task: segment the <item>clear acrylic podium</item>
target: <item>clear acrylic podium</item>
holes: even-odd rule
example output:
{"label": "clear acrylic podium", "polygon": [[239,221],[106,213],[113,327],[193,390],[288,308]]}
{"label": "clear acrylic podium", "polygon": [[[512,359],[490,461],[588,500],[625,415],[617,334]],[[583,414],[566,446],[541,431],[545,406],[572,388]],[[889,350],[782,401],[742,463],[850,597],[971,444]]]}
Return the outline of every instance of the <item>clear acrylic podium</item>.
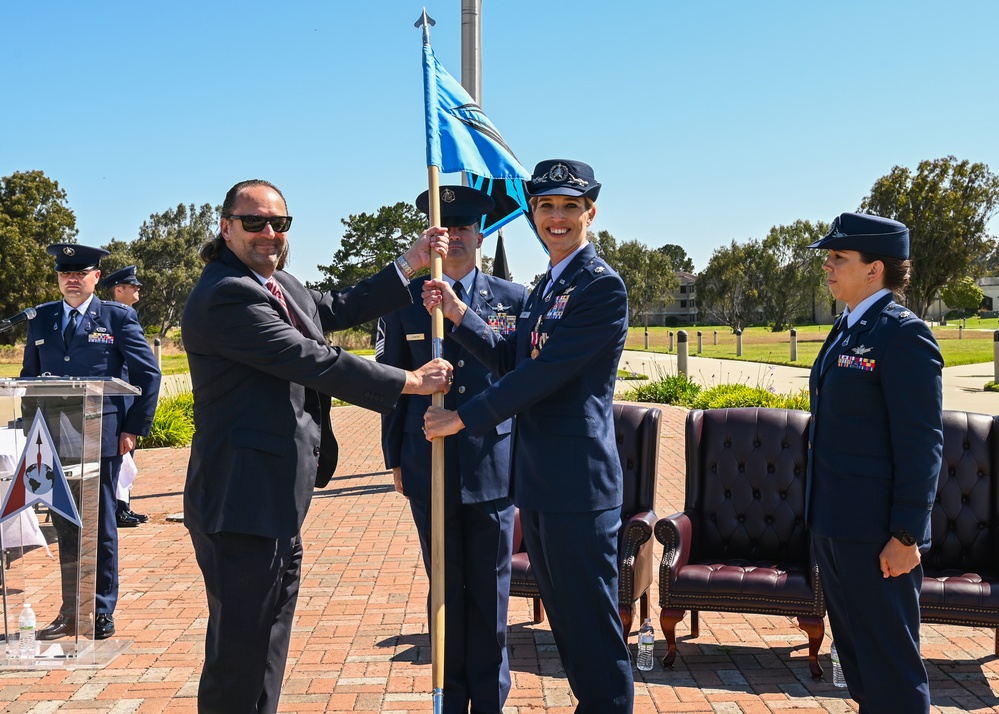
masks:
{"label": "clear acrylic podium", "polygon": [[[0,669],[32,669],[102,667],[131,645],[131,640],[94,640],[96,567],[102,408],[104,397],[138,395],[139,389],[115,378],[40,377],[10,379],[0,378],[0,524],[0,547],[2,554],[0,589],[3,612]],[[36,642],[33,656],[22,657],[19,638],[19,616],[25,603],[30,603],[36,615],[36,632],[51,623],[62,611],[73,610],[77,633],[54,640]],[[65,547],[69,562],[60,562],[59,547]]]}

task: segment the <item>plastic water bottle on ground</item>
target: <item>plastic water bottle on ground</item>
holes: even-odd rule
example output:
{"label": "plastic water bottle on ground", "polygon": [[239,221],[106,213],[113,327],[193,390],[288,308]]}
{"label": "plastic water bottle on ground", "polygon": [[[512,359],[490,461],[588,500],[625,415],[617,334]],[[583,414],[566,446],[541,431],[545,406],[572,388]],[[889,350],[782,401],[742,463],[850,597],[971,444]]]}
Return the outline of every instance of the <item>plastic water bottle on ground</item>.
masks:
{"label": "plastic water bottle on ground", "polygon": [[36,619],[36,615],[29,603],[25,603],[19,617],[19,650],[21,659],[33,659],[35,656],[36,638],[35,640]]}
{"label": "plastic water bottle on ground", "polygon": [[646,671],[650,671],[653,669],[654,659],[653,652],[654,648],[655,634],[654,629],[651,623],[651,618],[646,618],[638,634],[637,666],[639,670]]}
{"label": "plastic water bottle on ground", "polygon": [[836,687],[845,688],[847,685],[843,673],[838,653],[834,642],[832,642],[830,650],[830,655],[832,663],[833,673],[833,685]]}

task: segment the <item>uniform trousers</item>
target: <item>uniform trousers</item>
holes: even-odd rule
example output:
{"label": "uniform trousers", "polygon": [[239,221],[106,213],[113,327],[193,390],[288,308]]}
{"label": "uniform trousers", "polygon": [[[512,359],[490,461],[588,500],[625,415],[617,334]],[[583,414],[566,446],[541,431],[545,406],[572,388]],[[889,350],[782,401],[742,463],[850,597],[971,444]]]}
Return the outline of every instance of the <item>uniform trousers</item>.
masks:
{"label": "uniform trousers", "polygon": [[885,544],[845,541],[812,534],[813,551],[818,565],[833,637],[851,697],[860,705],[860,714],[917,714],[929,712],[930,703],[928,677],[919,649],[919,595],[923,577],[921,565],[903,576],[884,578],[879,565],[879,555]]}
{"label": "uniform trousers", "polygon": [[[445,638],[443,712],[447,714],[467,713],[469,709],[476,714],[501,714],[511,686],[507,648],[507,626],[515,507],[507,497],[481,503],[460,504],[446,498],[444,525],[445,541]],[[410,496],[410,506],[419,535],[426,572],[431,577],[432,509],[426,495]],[[428,596],[428,623],[432,621]]]}
{"label": "uniform trousers", "polygon": [[[99,501],[97,509],[96,550],[95,614],[113,614],[117,603],[119,587],[118,572],[118,537],[115,493],[122,460],[121,456],[101,458],[99,476]],[[75,620],[78,599],[83,603],[88,594],[80,591],[80,532],[78,527],[58,514],[52,513],[52,522],[59,544],[62,596],[61,615]],[[70,487],[79,508],[81,504],[79,481],[70,481]]]}
{"label": "uniform trousers", "polygon": [[536,511],[520,508],[521,529],[541,596],[570,686],[578,701],[576,714],[630,714],[633,709],[634,689],[630,653],[622,635],[622,625],[618,609],[618,534],[621,526],[620,507],[589,512],[559,513]]}
{"label": "uniform trousers", "polygon": [[277,710],[299,590],[303,552],[300,535],[282,539],[228,532],[206,534],[190,530],[197,561],[203,575],[209,606],[204,665],[199,686],[198,711],[202,714],[246,714],[250,712],[273,713]]}

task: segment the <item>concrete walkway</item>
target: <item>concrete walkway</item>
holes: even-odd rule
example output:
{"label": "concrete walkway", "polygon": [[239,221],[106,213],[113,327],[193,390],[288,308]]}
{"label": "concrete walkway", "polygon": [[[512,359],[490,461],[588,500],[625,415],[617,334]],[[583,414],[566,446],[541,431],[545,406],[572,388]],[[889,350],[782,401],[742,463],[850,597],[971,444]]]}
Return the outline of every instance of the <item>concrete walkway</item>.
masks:
{"label": "concrete walkway", "polygon": [[[772,388],[779,393],[786,394],[808,389],[809,368],[795,367],[729,360],[712,359],[688,356],[688,373],[691,379],[706,387],[727,383],[740,383],[752,387]],[[944,409],[999,415],[999,392],[983,391],[984,385],[994,379],[994,365],[992,362],[943,368],[943,387]],[[625,350],[621,362],[621,369],[646,375],[654,379],[660,376],[677,374],[676,355]],[[618,386],[619,393],[634,387],[635,382],[621,381]]]}
{"label": "concrete walkway", "polygon": [[[379,442],[379,416],[355,407],[334,408],[334,425],[341,447],[339,468],[328,488],[317,491],[303,533],[305,548],[303,582],[279,712],[392,713],[432,712],[430,651],[425,612],[428,584],[420,558],[419,543],[405,499],[394,492],[391,477],[383,468]],[[150,515],[150,523],[121,531],[121,599],[116,615],[117,637],[134,641],[125,653],[100,670],[0,671],[0,711],[13,714],[65,712],[111,714],[195,713],[207,614],[205,594],[186,529],[167,518],[181,510],[188,449],[138,450],[139,477],[133,494],[133,509]],[[679,659],[674,669],[635,674],[636,713],[693,712],[760,714],[767,712],[856,712],[845,691],[809,677],[806,638],[791,618],[703,612],[700,637],[690,639],[689,622],[680,625]],[[999,711],[999,662],[993,654],[995,633],[987,629],[923,625],[923,654],[930,672],[934,713]],[[533,624],[529,599],[513,598],[509,620],[513,689],[504,714],[571,714],[574,705],[547,623]],[[684,409],[664,406],[656,512],[665,516],[683,508]],[[653,584],[652,612],[658,632],[658,583]],[[829,677],[828,637],[819,658]],[[726,362],[724,374],[738,375],[740,367]],[[755,367],[741,373],[755,383]],[[703,373],[722,372],[713,361]],[[660,636],[657,657],[666,651]]]}

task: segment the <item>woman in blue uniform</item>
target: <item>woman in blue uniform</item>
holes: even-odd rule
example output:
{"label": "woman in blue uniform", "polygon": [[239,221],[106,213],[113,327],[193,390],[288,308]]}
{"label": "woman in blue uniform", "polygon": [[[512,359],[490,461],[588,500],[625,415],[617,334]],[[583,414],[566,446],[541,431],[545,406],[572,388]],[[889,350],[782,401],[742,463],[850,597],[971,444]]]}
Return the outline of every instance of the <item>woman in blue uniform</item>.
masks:
{"label": "woman in blue uniform", "polygon": [[910,273],[908,228],[901,223],[871,215],[844,213],[834,220],[829,234],[809,247],[829,250],[824,267],[832,295],[847,306],[816,358],[810,377],[812,426],[809,466],[809,522],[832,631],[850,693],[863,714],[889,712],[912,714],[929,711],[929,686],[919,649],[919,594],[922,582],[920,549],[929,546],[931,513],[942,456],[942,358],[932,333],[921,319],[893,299],[907,288]]}
{"label": "woman in blue uniform", "polygon": [[577,714],[619,714],[633,711],[633,684],[629,653],[622,636],[618,606],[617,535],[619,530],[623,482],[614,434],[612,403],[618,365],[627,333],[628,309],[624,282],[587,241],[587,232],[596,214],[595,200],[601,187],[587,163],[558,159],[539,162],[527,187],[535,228],[550,253],[549,271],[531,294],[513,335],[499,334],[456,297],[446,281],[427,281],[422,295],[427,308],[443,302],[444,315],[456,326],[449,335],[501,378],[453,411],[430,407],[424,421],[428,438],[453,434],[465,429],[480,435],[516,415],[511,495],[520,512],[523,536],[569,684],[578,700]]}

